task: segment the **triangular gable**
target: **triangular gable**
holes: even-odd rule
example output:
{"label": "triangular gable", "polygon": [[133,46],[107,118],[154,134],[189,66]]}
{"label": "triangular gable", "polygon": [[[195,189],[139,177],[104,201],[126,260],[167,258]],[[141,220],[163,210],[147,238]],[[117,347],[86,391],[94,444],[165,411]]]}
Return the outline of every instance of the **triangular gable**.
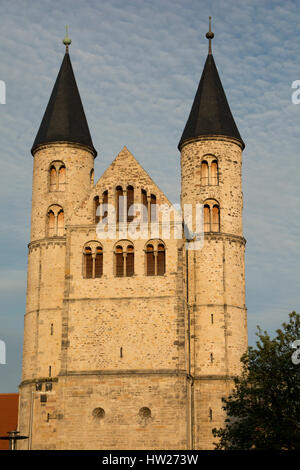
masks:
{"label": "triangular gable", "polygon": [[93,223],[91,211],[93,207],[93,201],[95,196],[101,196],[104,191],[114,192],[117,186],[121,186],[125,190],[129,185],[138,190],[143,189],[147,191],[147,194],[153,194],[156,196],[157,204],[164,204],[170,206],[172,205],[168,199],[128,149],[124,146],[123,148],[105,171],[89,194],[75,211],[72,217],[72,225]]}

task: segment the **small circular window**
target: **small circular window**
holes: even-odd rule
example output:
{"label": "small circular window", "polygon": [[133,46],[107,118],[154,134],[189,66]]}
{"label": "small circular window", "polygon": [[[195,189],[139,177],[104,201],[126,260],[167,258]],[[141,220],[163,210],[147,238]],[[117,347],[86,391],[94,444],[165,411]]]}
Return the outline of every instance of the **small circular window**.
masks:
{"label": "small circular window", "polygon": [[95,408],[93,411],[93,417],[100,420],[104,419],[105,415],[105,413],[104,409],[99,407],[100,408]]}

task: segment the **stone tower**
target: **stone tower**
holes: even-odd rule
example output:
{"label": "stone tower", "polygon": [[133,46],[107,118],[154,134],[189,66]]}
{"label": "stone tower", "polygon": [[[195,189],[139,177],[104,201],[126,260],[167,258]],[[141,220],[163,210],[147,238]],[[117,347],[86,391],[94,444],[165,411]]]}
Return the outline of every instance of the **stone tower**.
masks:
{"label": "stone tower", "polygon": [[245,240],[243,236],[242,219],[243,198],[242,187],[242,152],[244,145],[230,110],[211,51],[211,41],[214,35],[208,31],[209,51],[190,114],[178,146],[181,153],[181,199],[182,207],[186,204],[203,204],[204,230],[204,245],[202,249],[193,251],[186,250],[185,269],[185,278],[187,295],[186,304],[190,335],[187,370],[192,377],[193,384],[190,391],[193,447],[197,449],[211,448],[213,440],[210,429],[221,427],[224,422],[221,399],[232,389],[233,379],[240,371],[240,358],[247,348],[247,325],[245,301],[245,275],[244,258]]}
{"label": "stone tower", "polygon": [[[171,203],[125,146],[94,185],[94,159],[96,155],[73,72],[68,50],[70,40],[65,38],[66,53],[32,149],[34,159],[31,232],[28,260],[27,303],[24,328],[23,373],[20,388],[19,430],[30,438],[18,445],[23,449],[208,449],[213,447],[212,428],[221,426],[224,421],[221,398],[231,391],[234,376],[240,372],[240,357],[247,347],[244,265],[244,240],[242,230],[241,162],[244,145],[231,114],[210,49],[189,118],[180,141],[182,180],[181,205],[204,205],[204,245],[201,250],[189,250],[192,241],[184,240]],[[98,230],[99,225],[116,213],[112,226],[114,235],[108,236]],[[166,213],[170,214],[170,237],[166,231]],[[138,223],[139,237],[128,229]]]}
{"label": "stone tower", "polygon": [[54,388],[55,381],[61,366],[61,348],[63,343],[62,320],[65,280],[68,274],[65,270],[66,244],[66,225],[74,208],[85,197],[91,186],[91,175],[93,171],[96,152],[93,146],[85,115],[75,79],[67,47],[66,51],[47,107],[31,151],[33,156],[33,175],[31,233],[28,256],[27,299],[24,329],[22,383],[20,387],[21,405],[20,426],[26,421],[25,431],[30,434],[29,445],[31,449],[34,431],[34,427],[38,426],[34,397],[34,393],[38,390]]}

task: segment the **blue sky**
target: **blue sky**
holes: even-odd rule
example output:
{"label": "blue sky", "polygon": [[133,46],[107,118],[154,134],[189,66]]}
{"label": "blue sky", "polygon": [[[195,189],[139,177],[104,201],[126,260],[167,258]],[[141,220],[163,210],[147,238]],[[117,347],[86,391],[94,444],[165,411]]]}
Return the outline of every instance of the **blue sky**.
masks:
{"label": "blue sky", "polygon": [[246,298],[248,310],[249,343],[254,345],[256,324],[272,332],[284,322],[292,310],[300,311],[299,227],[300,105],[291,104],[292,82],[300,79],[299,47],[300,43],[300,1],[252,1],[152,0],[52,1],[0,0],[0,79],[5,81],[7,89],[6,104],[0,106],[0,218],[1,259],[0,272],[0,338],[7,343],[7,365],[0,365],[0,392],[15,392],[20,381],[23,322],[25,308],[27,253],[30,225],[32,162],[30,151],[65,52],[62,43],[67,23],[72,43],[70,50],[72,63],[95,147],[99,152],[94,166],[97,180],[125,144],[173,203],[178,202],[180,189],[180,161],[177,145],[188,116],[207,54],[208,15],[212,16],[212,28],[214,32],[213,53],[230,106],[242,137],[246,144],[243,160],[244,230],[246,240]]}

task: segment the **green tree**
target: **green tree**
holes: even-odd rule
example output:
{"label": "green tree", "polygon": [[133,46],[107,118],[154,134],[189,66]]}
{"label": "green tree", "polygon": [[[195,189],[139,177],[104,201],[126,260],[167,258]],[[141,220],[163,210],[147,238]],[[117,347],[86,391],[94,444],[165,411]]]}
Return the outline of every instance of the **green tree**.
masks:
{"label": "green tree", "polygon": [[292,359],[299,352],[292,348],[292,343],[296,340],[300,340],[300,315],[293,311],[289,316],[289,323],[283,323],[281,329],[276,330],[276,337],[272,340],[269,335],[258,327],[256,348],[249,347],[247,352],[241,359],[243,366],[242,375],[235,379],[235,386],[233,391],[227,399],[223,398],[224,406],[227,416],[225,427],[220,429],[213,429],[213,436],[219,438],[219,442],[215,444],[215,448],[219,450],[239,449],[244,450],[252,449],[283,450],[300,450],[300,363],[296,365]]}

